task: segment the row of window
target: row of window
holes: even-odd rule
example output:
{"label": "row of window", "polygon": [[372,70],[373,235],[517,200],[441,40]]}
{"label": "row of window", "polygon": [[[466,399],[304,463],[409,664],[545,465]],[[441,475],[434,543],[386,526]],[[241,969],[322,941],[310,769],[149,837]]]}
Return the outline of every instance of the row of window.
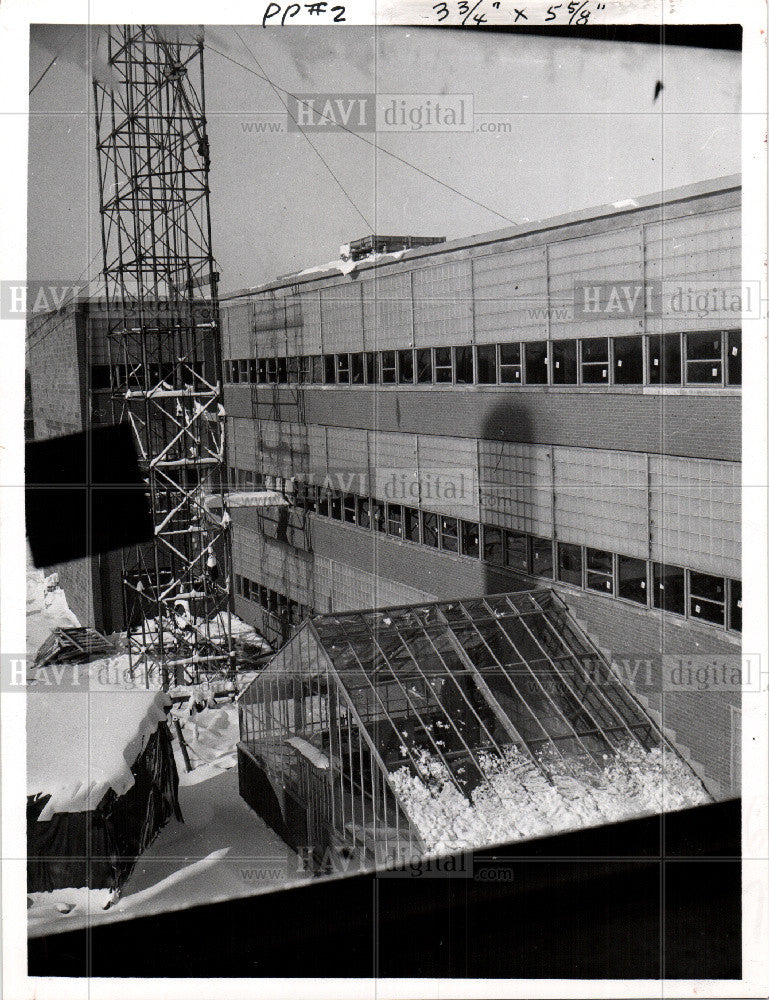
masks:
{"label": "row of window", "polygon": [[692,385],[732,386],[741,384],[741,331],[729,331],[595,338],[397,350],[234,360],[224,361],[226,383],[276,384],[475,385]]}
{"label": "row of window", "polygon": [[[138,363],[129,365],[120,363],[112,365],[104,364],[92,365],[90,371],[91,383],[90,387],[92,391],[118,390],[127,387],[131,389],[144,389],[144,366]],[[187,361],[182,366],[169,362],[150,362],[146,367],[149,387],[157,386],[161,381],[178,388],[180,384],[191,387],[194,383],[194,376],[207,377],[204,363]]]}
{"label": "row of window", "polygon": [[258,604],[266,611],[290,625],[298,625],[311,612],[308,608],[290,599],[282,594],[255,582],[246,577],[235,574],[235,589],[238,596]]}
{"label": "row of window", "polygon": [[297,482],[293,502],[305,510],[355,526],[384,533],[401,540],[484,561],[495,566],[580,587],[695,620],[711,623],[733,631],[741,631],[741,582],[674,566],[652,563],[633,557],[457,518],[355,494],[344,493]]}

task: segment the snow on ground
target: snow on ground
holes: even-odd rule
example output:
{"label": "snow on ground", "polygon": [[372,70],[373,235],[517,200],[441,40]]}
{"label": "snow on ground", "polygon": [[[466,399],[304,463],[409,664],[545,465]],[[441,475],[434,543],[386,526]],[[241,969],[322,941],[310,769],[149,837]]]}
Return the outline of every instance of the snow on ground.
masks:
{"label": "snow on ground", "polygon": [[191,720],[185,719],[183,728],[194,770],[187,774],[174,729],[174,750],[180,778],[179,799],[184,820],[182,824],[171,818],[145,853],[140,856],[119,900],[107,910],[102,909],[107,895],[76,889],[34,894],[28,913],[28,933],[35,936],[79,927],[168,911],[250,895],[301,882],[311,877],[301,870],[300,859],[239,796],[235,749],[238,733],[236,704],[228,704],[221,708],[204,710]]}
{"label": "snow on ground", "polygon": [[26,652],[28,663],[32,663],[39,647],[56,627],[79,627],[80,623],[69,607],[64,591],[58,586],[57,578],[53,575],[46,580],[44,572],[31,567],[31,557],[28,555],[26,621],[27,633]]}
{"label": "snow on ground", "polygon": [[544,761],[554,784],[516,747],[505,748],[504,757],[481,753],[477,756],[488,781],[477,786],[468,799],[451,781],[445,765],[425,752],[416,761],[421,777],[414,775],[406,765],[390,775],[400,799],[423,839],[429,852],[440,854],[542,836],[706,803],[712,800],[691,770],[672,750],[656,748],[646,752],[641,747],[630,747],[609,758],[598,775],[575,766],[570,770],[554,759]]}

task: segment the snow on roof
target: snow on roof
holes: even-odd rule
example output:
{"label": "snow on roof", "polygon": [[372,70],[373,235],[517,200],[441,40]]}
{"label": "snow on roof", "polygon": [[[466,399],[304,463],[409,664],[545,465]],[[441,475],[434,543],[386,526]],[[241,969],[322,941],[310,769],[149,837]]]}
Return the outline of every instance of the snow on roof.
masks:
{"label": "snow on roof", "polygon": [[128,655],[81,665],[62,665],[43,682],[29,687],[27,699],[27,796],[51,795],[39,818],[40,822],[49,820],[55,813],[89,811],[95,808],[110,788],[120,797],[135,784],[131,768],[160,723],[165,721],[170,698],[162,691],[127,686]]}

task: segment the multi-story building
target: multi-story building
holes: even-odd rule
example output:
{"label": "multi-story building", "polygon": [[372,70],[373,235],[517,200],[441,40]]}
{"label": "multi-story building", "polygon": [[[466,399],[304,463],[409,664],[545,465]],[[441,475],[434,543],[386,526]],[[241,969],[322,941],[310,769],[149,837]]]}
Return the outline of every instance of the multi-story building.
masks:
{"label": "multi-story building", "polygon": [[714,676],[741,649],[740,470],[741,314],[727,304],[740,282],[740,179],[728,178],[506,230],[310,270],[225,297],[222,313],[230,476],[235,486],[273,486],[286,492],[288,507],[233,509],[234,611],[272,639],[284,637],[308,610],[328,612],[552,586],[686,753],[715,797],[729,796],[739,788],[740,699]]}

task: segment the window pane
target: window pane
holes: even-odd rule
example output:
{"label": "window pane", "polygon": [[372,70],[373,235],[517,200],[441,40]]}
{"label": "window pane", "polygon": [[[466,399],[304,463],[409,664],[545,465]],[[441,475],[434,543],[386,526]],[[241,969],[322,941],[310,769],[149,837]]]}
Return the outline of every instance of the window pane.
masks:
{"label": "window pane", "polygon": [[613,558],[612,553],[606,551],[586,548],[586,584],[587,588],[609,594],[613,593]]}
{"label": "window pane", "polygon": [[350,379],[350,368],[349,355],[345,353],[337,355],[337,381],[340,383],[349,383]]}
{"label": "window pane", "polygon": [[552,578],[553,570],[552,541],[548,539],[532,536],[530,540],[531,556],[531,572],[534,575],[545,576]]}
{"label": "window pane", "polygon": [[372,500],[371,505],[371,517],[373,526],[375,531],[385,532],[387,528],[386,512],[384,508],[384,505],[375,500]]}
{"label": "window pane", "polygon": [[729,582],[730,595],[729,612],[729,626],[732,630],[741,631],[742,619],[742,602],[741,581],[731,580]]}
{"label": "window pane", "polygon": [[527,561],[527,535],[509,530],[505,532],[505,541],[504,564],[508,568],[525,573],[528,572]]}
{"label": "window pane", "polygon": [[608,338],[593,338],[581,341],[581,368],[582,382],[586,384],[593,384],[608,383]]}
{"label": "window pane", "polygon": [[439,518],[440,524],[441,548],[448,551],[454,552],[458,552],[458,523],[456,518],[440,516]]}
{"label": "window pane", "polygon": [[417,351],[417,381],[422,384],[431,383],[433,379],[432,374],[432,350],[428,348],[426,349],[421,349]]}
{"label": "window pane", "polygon": [[376,362],[376,352],[366,352],[365,357],[365,364],[366,380],[367,384],[376,384],[377,369]]}
{"label": "window pane", "polygon": [[653,563],[653,606],[661,610],[681,615],[685,615],[685,572],[683,568],[656,563]]}
{"label": "window pane", "polygon": [[337,520],[342,520],[342,495],[335,491],[331,494],[330,507],[331,517]]}
{"label": "window pane", "polygon": [[473,367],[473,354],[472,347],[458,347],[454,348],[455,358],[455,380],[457,384],[472,384],[474,380]]}
{"label": "window pane", "polygon": [[402,350],[398,352],[399,368],[399,382],[402,384],[411,384],[414,380],[414,358],[413,351],[409,350]]}
{"label": "window pane", "polygon": [[681,357],[680,336],[676,334],[649,336],[649,378],[651,384],[681,384]]}
{"label": "window pane", "polygon": [[521,380],[521,370],[520,366],[521,358],[521,345],[517,344],[499,344],[500,373],[500,382],[505,384],[516,383],[520,384]]}
{"label": "window pane", "polygon": [[410,507],[404,507],[404,536],[407,540],[418,543],[420,540],[420,519],[418,510]]}
{"label": "window pane", "polygon": [[730,331],[727,335],[727,384],[732,385],[740,385],[742,381],[741,350],[741,331]]}
{"label": "window pane", "polygon": [[547,342],[534,342],[524,344],[525,358],[525,384],[547,384],[548,380],[547,367]]}
{"label": "window pane", "polygon": [[371,522],[369,498],[361,497],[357,497],[357,521],[358,525],[364,528],[369,528]]}
{"label": "window pane", "polygon": [[618,596],[642,604],[647,604],[647,584],[646,561],[624,556],[617,556],[618,584],[617,588]]}
{"label": "window pane", "polygon": [[438,519],[436,514],[428,512],[422,512],[422,538],[423,544],[433,547],[438,547]]}
{"label": "window pane", "polygon": [[479,554],[479,526],[476,522],[461,521],[462,539],[462,555],[478,558]]}
{"label": "window pane", "polygon": [[343,503],[344,517],[345,522],[355,524],[356,522],[356,497],[352,494],[345,494]]}
{"label": "window pane", "polygon": [[395,352],[391,350],[381,352],[381,382],[384,384],[392,384],[396,382],[396,369]]}
{"label": "window pane", "polygon": [[551,346],[553,362],[553,384],[577,384],[576,340],[554,341]]}
{"label": "window pane", "polygon": [[350,355],[351,369],[351,380],[353,384],[363,384],[364,380],[364,374],[363,353],[355,353]]}
{"label": "window pane", "polygon": [[324,360],[322,355],[311,356],[311,372],[312,382],[316,384],[322,383],[324,380]]}
{"label": "window pane", "polygon": [[318,514],[324,516],[328,516],[329,510],[329,491],[324,488],[320,488],[318,493],[317,510]]}
{"label": "window pane", "polygon": [[477,380],[479,384],[492,384],[496,383],[496,346],[492,344],[476,347]]}
{"label": "window pane", "polygon": [[435,368],[435,381],[439,383],[452,382],[452,356],[451,348],[445,347],[443,348],[435,348],[434,354]]}
{"label": "window pane", "polygon": [[233,384],[239,384],[239,368],[238,364],[236,360],[231,362],[231,376]]}
{"label": "window pane", "polygon": [[389,534],[401,538],[403,533],[402,528],[402,509],[400,505],[396,504],[387,504],[387,522],[388,520],[387,531]]}
{"label": "window pane", "polygon": [[613,341],[614,365],[614,384],[643,384],[643,338],[639,336],[615,337]]}
{"label": "window pane", "polygon": [[690,588],[690,617],[703,620],[722,625],[725,624],[725,582],[723,578],[700,573],[690,572],[689,576]]}
{"label": "window pane", "polygon": [[722,371],[721,352],[721,333],[688,333],[685,335],[687,364],[686,369],[686,380],[688,384],[720,384]]}
{"label": "window pane", "polygon": [[287,358],[283,357],[277,358],[277,381],[282,384],[286,384],[288,381]]}
{"label": "window pane", "polygon": [[581,546],[563,543],[558,543],[558,579],[563,582],[571,583],[578,586],[582,586],[582,555]]}
{"label": "window pane", "polygon": [[335,362],[334,355],[324,355],[324,380],[326,384],[333,384],[335,381]]}
{"label": "window pane", "polygon": [[503,537],[501,528],[484,525],[483,530],[483,556],[484,560],[499,566],[503,565]]}

